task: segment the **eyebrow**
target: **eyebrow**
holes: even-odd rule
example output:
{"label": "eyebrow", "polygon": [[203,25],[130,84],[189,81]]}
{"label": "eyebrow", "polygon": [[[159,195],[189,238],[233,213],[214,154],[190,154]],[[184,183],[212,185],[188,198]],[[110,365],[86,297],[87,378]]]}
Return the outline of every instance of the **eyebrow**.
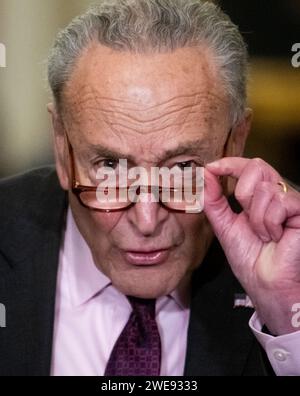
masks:
{"label": "eyebrow", "polygon": [[135,160],[133,156],[129,154],[125,154],[98,144],[99,145],[91,145],[89,146],[89,150],[95,154],[100,157],[114,159],[114,160],[123,159],[127,159],[132,162],[136,161]]}
{"label": "eyebrow", "polygon": [[[183,155],[189,154],[196,155],[207,153],[208,146],[203,139],[197,139],[195,140],[187,141],[179,144],[176,148],[167,150],[162,154],[158,155],[161,162],[178,156]],[[100,144],[96,145],[90,145],[88,149],[97,155],[97,156],[105,158],[109,158],[117,160],[120,159],[126,159],[133,163],[136,161],[136,158],[129,154],[122,153],[113,149],[108,148]]]}
{"label": "eyebrow", "polygon": [[176,149],[167,150],[164,154],[163,159],[165,160],[178,156],[187,154],[191,154],[196,155],[205,152],[207,153],[208,146],[203,139],[197,139],[195,140],[187,141],[182,143],[175,148]]}

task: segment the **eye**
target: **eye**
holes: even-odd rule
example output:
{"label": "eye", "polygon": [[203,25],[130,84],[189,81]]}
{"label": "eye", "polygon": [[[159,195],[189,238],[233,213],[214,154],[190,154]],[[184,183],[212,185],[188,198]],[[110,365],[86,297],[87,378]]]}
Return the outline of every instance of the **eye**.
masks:
{"label": "eye", "polygon": [[119,164],[119,161],[114,159],[110,159],[108,158],[106,159],[98,160],[95,164],[96,167],[101,168],[109,168],[113,170],[116,170]]}
{"label": "eye", "polygon": [[103,166],[109,168],[116,169],[118,166],[118,161],[113,159],[107,159],[103,160]]}
{"label": "eye", "polygon": [[178,163],[175,165],[178,167],[182,170],[184,170],[186,168],[192,168],[195,163],[194,161],[190,160],[191,161],[186,161]]}

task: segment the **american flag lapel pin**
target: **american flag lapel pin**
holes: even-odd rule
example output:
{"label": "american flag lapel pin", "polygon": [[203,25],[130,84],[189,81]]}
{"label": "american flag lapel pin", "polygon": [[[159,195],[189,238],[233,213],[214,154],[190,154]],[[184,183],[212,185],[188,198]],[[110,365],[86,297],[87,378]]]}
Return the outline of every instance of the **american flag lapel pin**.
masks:
{"label": "american flag lapel pin", "polygon": [[241,307],[246,308],[254,308],[254,306],[250,298],[245,294],[239,293],[241,294],[235,294],[234,297],[234,309],[237,308]]}

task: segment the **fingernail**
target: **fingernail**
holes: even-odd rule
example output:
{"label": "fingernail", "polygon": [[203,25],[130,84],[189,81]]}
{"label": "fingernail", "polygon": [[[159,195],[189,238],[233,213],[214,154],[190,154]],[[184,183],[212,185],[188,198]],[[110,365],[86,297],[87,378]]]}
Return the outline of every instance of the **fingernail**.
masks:
{"label": "fingernail", "polygon": [[217,162],[214,162],[207,164],[206,167],[211,168],[218,168],[219,167],[219,163]]}

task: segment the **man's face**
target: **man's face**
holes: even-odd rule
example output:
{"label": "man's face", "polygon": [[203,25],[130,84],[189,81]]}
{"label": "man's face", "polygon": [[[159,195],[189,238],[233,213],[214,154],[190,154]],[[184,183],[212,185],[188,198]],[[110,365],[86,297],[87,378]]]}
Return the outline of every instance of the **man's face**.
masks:
{"label": "man's face", "polygon": [[[82,178],[86,177],[85,172],[79,170],[88,166],[114,166],[116,159],[128,159],[129,166],[142,166],[150,171],[151,167],[174,166],[179,164],[203,166],[222,156],[230,127],[229,103],[210,54],[208,50],[182,49],[167,54],[141,55],[115,51],[96,44],[81,57],[63,93],[63,122],[74,150],[77,173]],[[171,292],[188,278],[191,273],[202,261],[212,238],[212,232],[204,214],[192,214],[173,212],[155,202],[141,202],[123,211],[112,213],[94,212],[81,206],[74,195],[70,192],[70,204],[78,227],[91,249],[96,265],[123,294],[146,298],[156,298]],[[56,150],[58,171],[63,188],[70,188],[70,167],[65,141],[61,134],[61,129],[56,126]],[[86,180],[77,180],[83,184]]]}

